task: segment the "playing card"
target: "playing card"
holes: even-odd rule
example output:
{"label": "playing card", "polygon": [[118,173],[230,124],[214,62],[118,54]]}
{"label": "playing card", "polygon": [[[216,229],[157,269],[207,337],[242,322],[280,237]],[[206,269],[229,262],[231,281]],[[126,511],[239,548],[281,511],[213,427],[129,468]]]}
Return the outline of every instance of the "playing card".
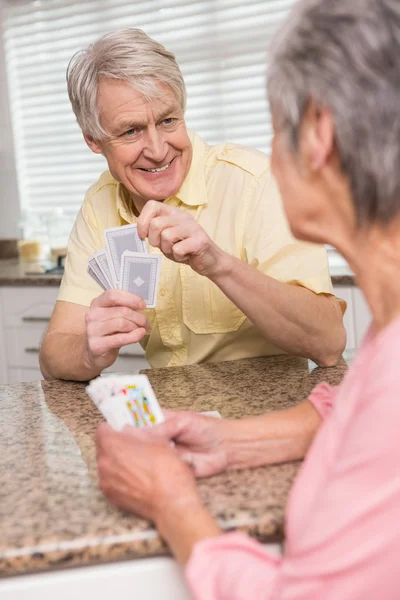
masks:
{"label": "playing card", "polygon": [[113,281],[106,254],[106,249],[104,248],[95,253],[93,257],[98,265],[105,279],[109,285],[109,289],[112,289],[113,285]]}
{"label": "playing card", "polygon": [[133,375],[129,376],[123,376],[118,378],[118,384],[120,388],[119,392],[126,397],[126,404],[134,417],[135,425],[142,427],[149,427],[153,425],[158,424],[164,421],[164,417],[149,380],[146,375]]}
{"label": "playing card", "polygon": [[147,308],[154,308],[156,304],[158,286],[160,273],[161,255],[155,254],[147,254],[145,255],[128,251],[123,253],[121,264],[120,287],[121,289],[135,294],[143,298],[146,302]]}
{"label": "playing card", "polygon": [[216,418],[222,419],[222,417],[219,411],[204,411],[199,413],[202,415],[203,415]]}
{"label": "playing card", "polygon": [[95,280],[97,284],[105,290],[106,289],[104,286],[103,282],[98,278],[96,274],[90,266],[88,266],[87,271],[90,276]]}
{"label": "playing card", "polygon": [[146,428],[162,422],[164,419],[162,411],[155,396],[148,378],[144,375],[129,375],[120,377],[100,377],[90,382],[86,389],[89,396],[99,409],[109,424],[116,430],[121,430],[126,425]]}
{"label": "playing card", "polygon": [[88,268],[87,270],[90,276],[105,290],[110,288],[108,282],[103,275],[103,274],[94,257],[90,257],[88,264]]}
{"label": "playing card", "polygon": [[109,266],[114,286],[118,287],[119,280],[121,269],[121,262],[122,254],[126,251],[128,251],[147,254],[147,250],[145,242],[140,238],[137,232],[137,226],[133,224],[124,226],[107,229],[104,232],[106,244],[106,252]]}

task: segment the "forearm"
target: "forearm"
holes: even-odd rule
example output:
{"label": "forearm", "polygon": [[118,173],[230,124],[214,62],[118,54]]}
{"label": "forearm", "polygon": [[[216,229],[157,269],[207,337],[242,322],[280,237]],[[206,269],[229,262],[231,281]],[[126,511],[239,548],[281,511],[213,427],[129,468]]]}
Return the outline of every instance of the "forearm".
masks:
{"label": "forearm", "polygon": [[[232,421],[224,420],[217,424],[226,450],[228,469],[232,470],[259,466],[303,458],[309,447],[321,422],[320,417],[310,401],[305,401],[294,407],[283,411],[278,411],[257,417]],[[166,541],[180,563],[185,564],[189,558],[194,545],[200,540],[221,535],[221,530],[201,503],[200,499],[197,495],[187,498],[175,494],[173,502],[169,502],[167,506],[160,505],[155,521],[160,534]]]}
{"label": "forearm", "polygon": [[224,420],[221,425],[222,429],[221,434],[226,450],[228,469],[239,469],[303,459],[321,423],[321,418],[311,402],[306,400],[292,408],[280,411],[271,412],[261,416],[237,420]]}
{"label": "forearm", "polygon": [[183,505],[179,497],[173,506],[169,505],[166,509],[161,511],[156,521],[156,525],[159,532],[162,537],[167,543],[176,558],[181,565],[186,564],[194,546],[197,542],[206,538],[214,537],[222,534],[221,530],[204,506],[198,496],[194,496],[191,500]]}
{"label": "forearm", "polygon": [[[59,379],[81,381],[87,381],[99,375],[103,368],[110,364],[109,357],[104,367],[99,363],[93,364],[89,359],[88,353],[87,338],[85,334],[80,334],[56,332],[50,332],[46,334],[41,347],[39,359],[41,371],[45,379]],[[116,351],[114,362],[119,353]]]}
{"label": "forearm", "polygon": [[346,338],[340,306],[335,298],[316,294],[300,286],[285,284],[260,272],[253,267],[225,253],[221,253],[218,266],[210,278],[242,311],[263,333],[270,341],[290,354],[311,358],[321,366],[332,366],[336,363],[345,347]]}

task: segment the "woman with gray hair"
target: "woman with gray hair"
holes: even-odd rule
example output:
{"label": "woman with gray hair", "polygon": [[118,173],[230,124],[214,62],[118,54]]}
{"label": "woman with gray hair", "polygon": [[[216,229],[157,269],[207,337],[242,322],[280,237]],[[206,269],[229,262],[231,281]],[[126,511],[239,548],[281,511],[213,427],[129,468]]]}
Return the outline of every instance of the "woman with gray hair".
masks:
{"label": "woman with gray hair", "polygon": [[[275,42],[270,57],[268,90],[275,128],[272,162],[292,231],[299,239],[334,244],[352,266],[374,316],[372,325],[355,360],[341,385],[336,390],[325,384],[318,385],[307,400],[290,410],[239,421],[222,421],[188,413],[177,413],[151,432],[114,432],[104,425],[98,432],[99,475],[102,488],[113,503],[152,519],[182,564],[196,599],[396,600],[400,594],[400,447],[398,434],[400,423],[400,149],[400,3],[396,0],[300,0]],[[308,453],[292,491],[287,510],[285,555],[281,560],[269,555],[261,546],[240,533],[223,534],[202,505],[195,487],[193,475],[204,476],[222,471],[301,458]],[[124,456],[136,457],[128,466]]]}

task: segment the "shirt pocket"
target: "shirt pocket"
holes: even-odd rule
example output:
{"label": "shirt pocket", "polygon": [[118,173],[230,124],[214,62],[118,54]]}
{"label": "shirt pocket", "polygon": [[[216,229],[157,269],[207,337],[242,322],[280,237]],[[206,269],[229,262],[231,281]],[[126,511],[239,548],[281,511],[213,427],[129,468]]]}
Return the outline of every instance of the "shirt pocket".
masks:
{"label": "shirt pocket", "polygon": [[200,334],[225,333],[236,331],[241,325],[245,321],[246,317],[234,303],[230,301],[218,287],[206,277],[199,275],[186,265],[180,265],[180,275],[182,290],[182,300],[183,322],[193,333]]}

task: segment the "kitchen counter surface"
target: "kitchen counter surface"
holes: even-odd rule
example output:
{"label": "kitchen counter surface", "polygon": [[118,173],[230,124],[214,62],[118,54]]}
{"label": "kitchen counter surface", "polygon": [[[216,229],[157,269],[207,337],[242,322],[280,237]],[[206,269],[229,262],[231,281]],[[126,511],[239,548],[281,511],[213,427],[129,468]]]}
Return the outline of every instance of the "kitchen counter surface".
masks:
{"label": "kitchen counter surface", "polygon": [[[25,274],[26,267],[17,260],[13,259],[0,259],[0,286],[59,286],[63,275],[37,274]],[[331,274],[333,285],[350,286],[356,285],[354,277],[350,270],[344,267],[331,267]]]}
{"label": "kitchen counter surface", "polygon": [[34,269],[37,265],[25,265],[16,259],[0,259],[0,286],[59,286],[63,275],[57,274],[58,275],[39,273],[25,273],[25,270]]}
{"label": "kitchen counter surface", "polygon": [[[4,576],[167,554],[168,550],[154,529],[147,521],[120,511],[109,505],[98,488],[95,457],[94,433],[103,418],[87,396],[83,384],[64,382],[34,382],[0,387],[0,575]],[[338,385],[347,368],[344,361],[337,367],[329,369],[317,368],[306,360],[287,357],[262,358],[146,371],[162,406],[172,409],[218,410],[224,418],[237,418],[291,406],[308,395],[312,388],[322,380]],[[299,467],[299,462],[222,474],[198,483],[201,495],[206,505],[224,530],[241,529],[265,543],[282,539],[284,511],[289,490]]]}

